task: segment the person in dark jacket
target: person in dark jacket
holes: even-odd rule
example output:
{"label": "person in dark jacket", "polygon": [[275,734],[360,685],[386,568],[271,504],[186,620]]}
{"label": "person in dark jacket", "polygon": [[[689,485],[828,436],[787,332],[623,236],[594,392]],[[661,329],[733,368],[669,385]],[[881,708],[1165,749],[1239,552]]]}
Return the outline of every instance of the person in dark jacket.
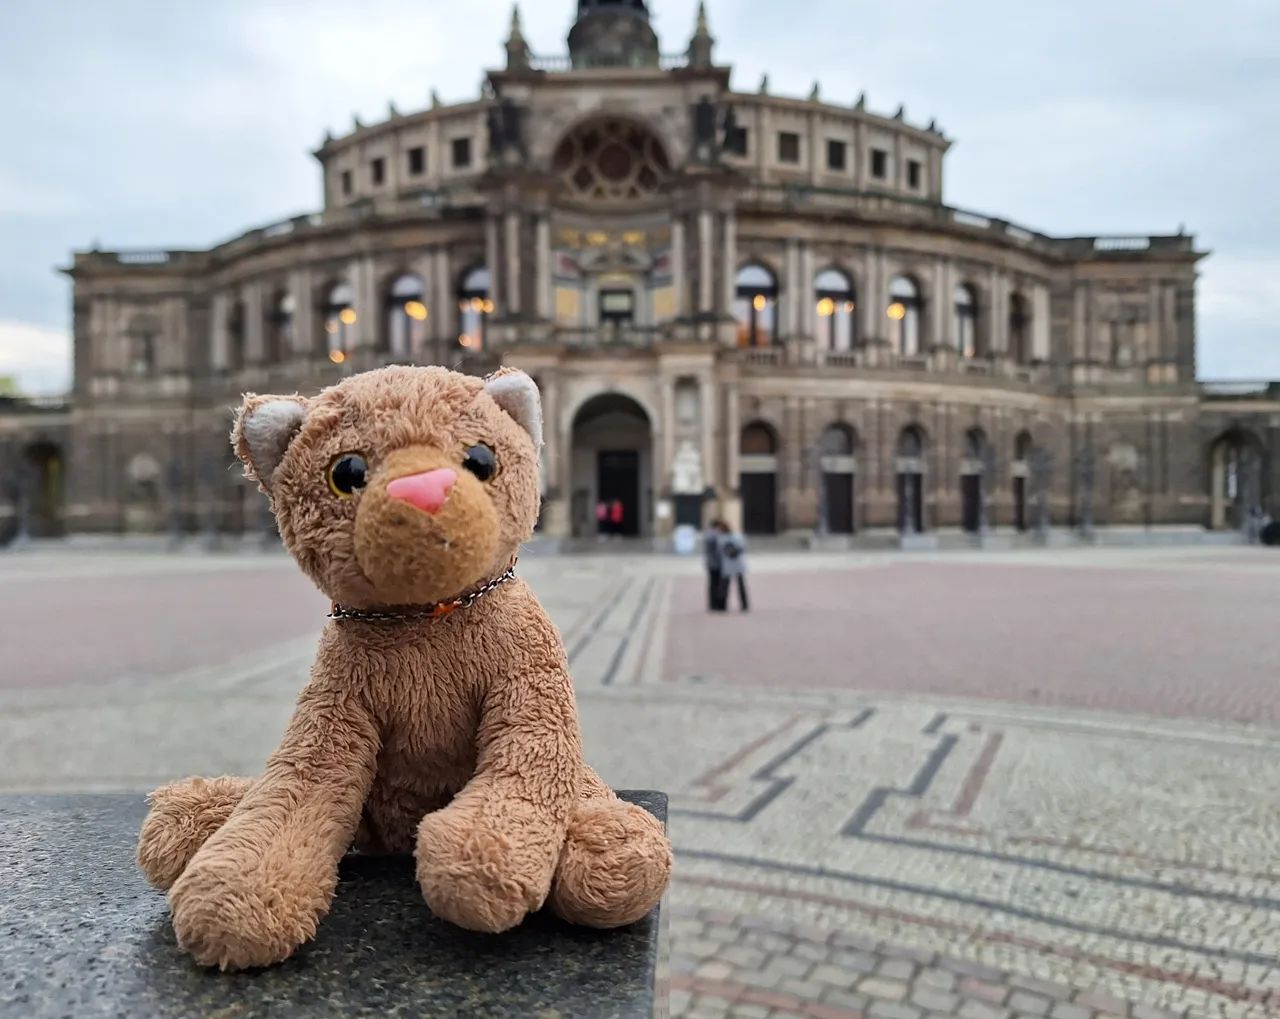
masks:
{"label": "person in dark jacket", "polygon": [[722,524],[718,520],[712,522],[703,534],[703,552],[704,564],[708,577],[708,610],[713,612],[724,611],[726,607],[724,593],[722,587],[722,560],[720,542]]}
{"label": "person in dark jacket", "polygon": [[745,579],[747,567],[746,542],[742,535],[732,531],[722,520],[718,525],[719,529],[719,538],[717,543],[721,558],[721,605],[723,610],[727,610],[730,589],[736,579],[741,611],[745,612],[749,610],[749,605]]}

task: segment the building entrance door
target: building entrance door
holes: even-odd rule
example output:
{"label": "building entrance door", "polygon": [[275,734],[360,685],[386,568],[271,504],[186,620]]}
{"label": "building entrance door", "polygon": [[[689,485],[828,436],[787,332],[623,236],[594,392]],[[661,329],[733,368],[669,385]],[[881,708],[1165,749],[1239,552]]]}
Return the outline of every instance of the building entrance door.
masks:
{"label": "building entrance door", "polygon": [[[609,514],[609,533],[634,537],[640,534],[640,459],[637,450],[622,451],[599,451],[597,459],[597,491]],[[614,506],[619,503],[622,509],[622,517],[620,521],[614,519]]]}

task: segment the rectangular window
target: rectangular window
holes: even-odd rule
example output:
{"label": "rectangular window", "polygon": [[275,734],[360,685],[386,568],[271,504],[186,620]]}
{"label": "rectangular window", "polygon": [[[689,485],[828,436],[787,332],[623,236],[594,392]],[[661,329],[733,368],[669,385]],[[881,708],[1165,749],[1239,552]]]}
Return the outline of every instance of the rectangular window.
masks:
{"label": "rectangular window", "polygon": [[745,127],[733,126],[726,131],[724,147],[726,152],[732,154],[743,157],[747,156],[749,149],[749,129]]}
{"label": "rectangular window", "polygon": [[342,192],[344,196],[349,196],[352,192],[352,174],[350,170],[341,172],[341,182]]}
{"label": "rectangular window", "polygon": [[872,149],[870,154],[871,160],[871,177],[882,180],[887,178],[888,155],[887,151],[879,149]]}
{"label": "rectangular window", "polygon": [[471,139],[465,137],[452,139],[452,164],[454,168],[465,168],[471,166]]}
{"label": "rectangular window", "polygon": [[385,159],[380,157],[371,160],[371,175],[373,186],[379,186],[383,184],[385,180]]}
{"label": "rectangular window", "polygon": [[921,186],[922,174],[922,164],[916,160],[909,160],[907,164],[907,182],[909,188],[918,190]]}
{"label": "rectangular window", "polygon": [[781,163],[799,164],[800,160],[800,137],[797,133],[789,132],[779,132],[778,139],[778,158]]}
{"label": "rectangular window", "polygon": [[846,159],[847,147],[845,142],[836,140],[827,140],[827,162],[829,170],[842,171],[846,169]]}
{"label": "rectangular window", "polygon": [[423,174],[425,170],[425,148],[420,146],[408,149],[408,170],[409,174],[415,176]]}
{"label": "rectangular window", "polygon": [[630,322],[634,315],[634,293],[630,290],[618,290],[600,290],[599,299],[600,320],[605,323],[613,323],[618,324]]}

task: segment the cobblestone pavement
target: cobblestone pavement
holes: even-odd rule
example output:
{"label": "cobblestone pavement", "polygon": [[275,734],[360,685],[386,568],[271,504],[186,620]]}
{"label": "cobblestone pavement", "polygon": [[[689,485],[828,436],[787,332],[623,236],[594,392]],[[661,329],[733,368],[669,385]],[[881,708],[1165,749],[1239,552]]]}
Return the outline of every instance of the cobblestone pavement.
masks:
{"label": "cobblestone pavement", "polygon": [[[1280,823],[1274,805],[1280,770],[1273,698],[1280,667],[1271,615],[1280,586],[1280,558],[1245,549],[1135,549],[981,555],[759,556],[752,562],[757,612],[709,620],[700,612],[697,564],[663,557],[532,558],[522,566],[564,633],[579,692],[587,754],[613,785],[669,789],[678,868],[669,903],[673,951],[668,977],[674,1014],[977,1019],[1207,1016],[1249,1019],[1280,1015]],[[282,556],[171,557],[33,552],[0,559],[0,616],[23,624],[6,630],[0,676],[0,789],[143,789],[180,773],[254,773],[278,738],[310,658],[325,606]],[[1028,628],[1031,601],[1051,609],[1052,625]]]}

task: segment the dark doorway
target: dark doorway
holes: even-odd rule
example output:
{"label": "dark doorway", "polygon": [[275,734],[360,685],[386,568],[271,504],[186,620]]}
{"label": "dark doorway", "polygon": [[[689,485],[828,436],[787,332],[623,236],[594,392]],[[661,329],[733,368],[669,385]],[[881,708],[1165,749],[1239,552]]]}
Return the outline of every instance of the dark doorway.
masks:
{"label": "dark doorway", "polygon": [[28,447],[24,453],[20,476],[29,536],[39,538],[59,537],[64,533],[63,516],[64,463],[60,447],[52,443],[40,442]]}
{"label": "dark doorway", "polygon": [[[610,533],[636,537],[640,532],[640,478],[639,452],[633,450],[623,451],[599,451],[597,458],[597,491],[600,499],[610,510]],[[612,514],[615,502],[620,502],[622,506],[622,521],[613,520]]]}
{"label": "dark doorway", "polygon": [[1026,507],[1026,477],[1014,477],[1013,482],[1014,514],[1015,527],[1019,531],[1027,530]]}
{"label": "dark doorway", "polygon": [[740,479],[743,508],[743,524],[745,533],[752,535],[767,535],[776,533],[777,526],[776,515],[776,474],[762,473],[742,473]]}
{"label": "dark doorway", "polygon": [[824,482],[826,509],[826,523],[828,531],[833,534],[852,534],[854,530],[853,494],[854,490],[854,477],[852,473],[833,472],[824,474]]}
{"label": "dark doorway", "polygon": [[961,476],[962,514],[962,526],[965,531],[971,533],[978,533],[981,528],[981,476],[977,474],[967,474]]}
{"label": "dark doorway", "polygon": [[898,514],[899,528],[904,531],[912,531],[916,533],[923,533],[923,475],[915,473],[901,473],[897,475],[898,498]]}

